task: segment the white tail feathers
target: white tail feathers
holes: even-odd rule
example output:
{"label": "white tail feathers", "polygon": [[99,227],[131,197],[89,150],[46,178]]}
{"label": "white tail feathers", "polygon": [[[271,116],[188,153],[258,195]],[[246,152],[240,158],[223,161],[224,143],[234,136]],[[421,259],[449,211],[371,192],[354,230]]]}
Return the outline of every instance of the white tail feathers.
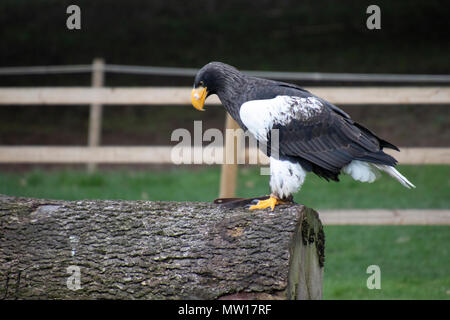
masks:
{"label": "white tail feathers", "polygon": [[417,187],[413,184],[411,182],[392,166],[385,165],[371,164],[374,166],[380,170],[381,170],[387,173],[398,181],[405,187],[410,189],[411,188],[415,188]]}
{"label": "white tail feathers", "polygon": [[346,166],[342,168],[343,172],[349,175],[355,180],[363,182],[368,182],[370,183],[376,180],[380,175],[378,169],[385,172],[398,181],[406,188],[417,188],[411,182],[392,166],[370,163],[357,160],[353,160]]}
{"label": "white tail feathers", "polygon": [[369,164],[369,163],[357,160],[353,160],[346,166],[342,168],[343,172],[351,176],[355,180],[362,182],[366,182],[371,183],[375,181],[379,176],[379,172]]}

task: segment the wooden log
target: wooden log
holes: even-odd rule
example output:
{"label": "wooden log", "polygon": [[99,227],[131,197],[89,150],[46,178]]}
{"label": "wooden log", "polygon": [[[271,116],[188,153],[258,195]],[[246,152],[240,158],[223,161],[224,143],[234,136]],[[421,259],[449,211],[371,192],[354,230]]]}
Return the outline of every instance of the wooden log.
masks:
{"label": "wooden log", "polygon": [[322,295],[322,279],[324,255],[324,238],[322,226],[316,212],[301,205],[281,206],[273,212],[254,212],[244,208],[236,209],[223,209],[211,203],[187,202],[115,201],[100,200],[68,201],[19,198],[0,196],[0,297],[8,299],[253,299],[320,299]]}

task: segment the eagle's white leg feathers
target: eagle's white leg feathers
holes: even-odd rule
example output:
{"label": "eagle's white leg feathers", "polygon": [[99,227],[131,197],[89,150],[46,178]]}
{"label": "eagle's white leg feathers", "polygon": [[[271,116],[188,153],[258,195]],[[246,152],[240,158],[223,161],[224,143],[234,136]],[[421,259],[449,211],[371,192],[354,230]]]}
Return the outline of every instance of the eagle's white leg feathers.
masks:
{"label": "eagle's white leg feathers", "polygon": [[357,160],[353,160],[347,166],[343,167],[342,171],[350,176],[354,179],[358,181],[371,183],[375,181],[379,176],[378,170],[384,171],[394,178],[407,188],[416,188],[411,182],[392,166],[369,163]]}
{"label": "eagle's white leg feathers", "polygon": [[305,171],[300,164],[291,162],[287,160],[279,159],[273,158],[275,157],[270,157],[270,185],[272,193],[281,199],[283,199],[298,191],[304,182],[306,175]]}

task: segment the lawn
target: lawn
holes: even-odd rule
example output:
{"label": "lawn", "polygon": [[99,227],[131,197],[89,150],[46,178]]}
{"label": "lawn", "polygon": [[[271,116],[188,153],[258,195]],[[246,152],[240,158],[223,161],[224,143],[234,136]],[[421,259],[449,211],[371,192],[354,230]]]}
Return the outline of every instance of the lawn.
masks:
{"label": "lawn", "polygon": [[[192,201],[211,201],[218,196],[220,168],[216,166],[209,167],[196,167],[190,170],[174,168],[162,171],[139,171],[133,170],[103,171],[90,175],[83,171],[68,170],[56,171],[42,171],[37,170],[18,173],[0,172],[0,194],[69,200],[86,199],[106,199]],[[334,208],[450,208],[450,166],[439,166],[398,166],[399,170],[418,188],[409,191],[391,178],[385,175],[379,180],[371,184],[358,183],[347,176],[341,176],[341,183],[329,182],[309,174],[301,190],[295,197],[296,201],[317,209]],[[237,196],[248,197],[266,194],[270,191],[268,185],[269,176],[260,176],[258,167],[245,167],[240,170]]]}
{"label": "lawn", "polygon": [[[450,257],[448,249],[450,241],[450,227],[446,226],[325,226],[326,242],[326,255],[324,277],[324,299],[450,299]],[[369,276],[366,272],[369,265],[379,265],[381,273],[381,289],[368,289],[366,283]]]}
{"label": "lawn", "polygon": [[[450,259],[448,248],[450,241],[450,226],[325,226],[325,232],[327,241],[324,280],[324,299],[450,299]],[[91,175],[79,170],[44,171],[38,170],[16,173],[6,172],[0,173],[0,194],[72,200],[79,199],[129,199],[210,201],[217,197],[220,171],[218,167],[197,167],[192,169],[173,169],[154,171],[135,170],[101,171]],[[341,183],[330,183],[313,176],[308,176],[301,192],[296,195],[296,201],[318,209],[333,208],[450,208],[449,186],[450,166],[400,166],[399,170],[417,186],[416,190],[408,190],[387,176],[372,184],[360,184],[343,175]],[[240,169],[238,195],[246,197],[268,193],[268,176],[260,176],[257,167],[245,167]],[[370,275],[365,272],[369,265],[378,265],[381,270],[381,290],[369,290],[365,284]]]}

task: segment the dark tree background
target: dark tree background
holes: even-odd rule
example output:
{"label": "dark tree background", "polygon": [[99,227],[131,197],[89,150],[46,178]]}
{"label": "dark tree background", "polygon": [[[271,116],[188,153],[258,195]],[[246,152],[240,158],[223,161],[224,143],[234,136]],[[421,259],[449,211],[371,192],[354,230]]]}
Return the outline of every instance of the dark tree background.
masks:
{"label": "dark tree background", "polygon": [[[0,66],[18,66],[88,64],[96,57],[103,57],[107,63],[116,64],[165,66],[198,68],[213,60],[227,62],[241,69],[256,70],[373,73],[450,74],[450,40],[450,5],[448,1],[430,0],[377,1],[293,0],[203,0],[199,1],[173,0],[89,0],[1,0],[0,5]],[[151,114],[149,107],[119,106],[105,108],[103,144],[168,144],[171,130],[180,127],[191,128],[193,120],[204,119],[206,126],[223,128],[223,111],[219,108],[211,108],[200,117],[195,111],[185,107],[162,108]],[[5,106],[0,109],[0,144],[85,144],[87,107],[53,108]],[[431,107],[424,114],[422,106],[394,107],[344,107],[352,116],[380,134],[389,137],[394,143],[404,146],[440,146],[449,144],[449,112],[447,107]],[[85,86],[90,84],[90,74],[57,75],[0,76],[0,86],[55,86],[74,85]],[[143,75],[107,74],[106,86],[191,85],[193,79]],[[66,9],[71,3],[81,6],[81,30],[73,31],[66,29]],[[366,9],[371,4],[377,4],[381,9],[381,30],[367,30],[366,25]],[[411,136],[409,129],[420,119],[421,123],[415,136]],[[318,83],[299,83],[305,87]],[[404,125],[396,125],[400,116]]]}
{"label": "dark tree background", "polygon": [[[290,70],[336,72],[450,73],[448,58],[450,52],[449,29],[450,25],[448,1],[375,1],[381,9],[382,29],[371,31],[366,28],[366,9],[373,1],[329,1],[261,0],[257,1],[217,0],[190,1],[178,0],[125,1],[115,0],[86,1],[36,0],[3,0],[0,4],[1,51],[0,56],[1,65],[89,64],[94,56],[104,57],[108,63],[188,67],[199,67],[211,60],[220,60],[247,69]],[[71,4],[79,4],[82,14],[82,30],[70,32],[66,27],[66,7]]]}

